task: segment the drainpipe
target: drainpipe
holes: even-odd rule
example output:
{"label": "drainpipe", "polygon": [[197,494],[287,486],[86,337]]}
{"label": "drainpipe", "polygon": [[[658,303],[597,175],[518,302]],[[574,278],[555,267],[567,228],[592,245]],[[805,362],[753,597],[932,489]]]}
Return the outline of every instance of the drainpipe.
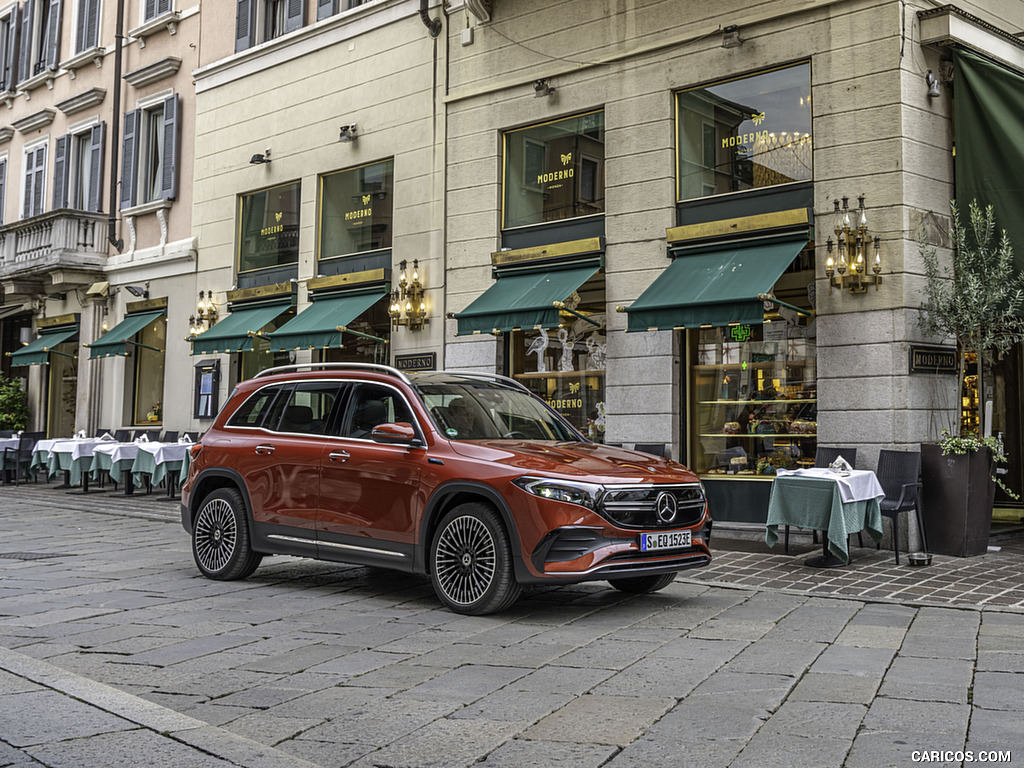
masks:
{"label": "drainpipe", "polygon": [[123,119],[121,113],[121,90],[123,43],[124,10],[125,0],[117,0],[117,11],[115,35],[115,47],[111,142],[111,156],[109,198],[108,241],[119,252],[123,251],[124,241],[117,237],[118,184],[118,170],[120,141],[120,130]]}
{"label": "drainpipe", "polygon": [[420,8],[419,12],[421,19],[428,30],[431,37],[434,38],[438,37],[442,29],[442,23],[440,18],[431,19],[428,13],[428,4],[429,0],[420,0]]}

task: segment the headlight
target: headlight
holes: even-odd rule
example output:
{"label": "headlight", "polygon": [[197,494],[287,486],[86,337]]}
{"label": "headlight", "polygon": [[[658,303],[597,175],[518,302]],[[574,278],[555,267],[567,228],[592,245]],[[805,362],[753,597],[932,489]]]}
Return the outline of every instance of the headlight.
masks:
{"label": "headlight", "polygon": [[524,476],[511,481],[516,485],[526,491],[540,497],[557,501],[572,503],[591,509],[595,509],[603,489],[601,485],[565,480]]}

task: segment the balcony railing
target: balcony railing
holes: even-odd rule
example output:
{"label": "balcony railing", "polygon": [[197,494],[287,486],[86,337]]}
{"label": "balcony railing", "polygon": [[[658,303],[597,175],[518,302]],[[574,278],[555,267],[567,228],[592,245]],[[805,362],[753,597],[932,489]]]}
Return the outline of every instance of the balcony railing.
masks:
{"label": "balcony railing", "polygon": [[108,253],[108,221],[105,214],[63,209],[0,226],[0,278],[27,277],[46,273],[55,269],[95,269],[101,267]]}

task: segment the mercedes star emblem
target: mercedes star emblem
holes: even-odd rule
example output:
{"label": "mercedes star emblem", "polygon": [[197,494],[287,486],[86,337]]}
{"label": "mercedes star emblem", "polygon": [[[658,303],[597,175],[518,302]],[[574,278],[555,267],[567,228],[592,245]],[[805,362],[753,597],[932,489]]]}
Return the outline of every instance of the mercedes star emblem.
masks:
{"label": "mercedes star emblem", "polygon": [[677,501],[674,495],[668,492],[663,491],[658,496],[656,500],[655,507],[658,517],[663,523],[670,523],[674,521],[677,513]]}

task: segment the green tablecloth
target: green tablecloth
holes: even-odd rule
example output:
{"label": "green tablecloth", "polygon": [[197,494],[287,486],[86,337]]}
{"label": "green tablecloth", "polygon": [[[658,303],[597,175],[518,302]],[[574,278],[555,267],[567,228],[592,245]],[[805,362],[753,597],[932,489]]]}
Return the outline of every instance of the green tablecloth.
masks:
{"label": "green tablecloth", "polygon": [[828,548],[831,553],[845,562],[849,562],[848,545],[848,535],[866,529],[876,542],[882,538],[882,521],[878,498],[864,501],[842,502],[838,485],[834,480],[802,477],[777,477],[773,482],[769,503],[765,541],[771,547],[778,539],[778,526],[793,525],[803,528],[825,531]]}
{"label": "green tablecloth", "polygon": [[154,455],[143,450],[139,450],[132,466],[135,485],[141,486],[144,482],[145,475],[151,475],[151,485],[157,485],[164,480],[167,472],[172,471],[180,472],[184,461],[167,461],[157,464]]}
{"label": "green tablecloth", "polygon": [[114,483],[121,483],[123,480],[123,473],[131,471],[134,461],[132,458],[122,459],[115,462],[109,454],[98,452],[94,454],[91,469],[91,478],[99,481],[100,473],[104,471],[108,472],[111,479]]}

